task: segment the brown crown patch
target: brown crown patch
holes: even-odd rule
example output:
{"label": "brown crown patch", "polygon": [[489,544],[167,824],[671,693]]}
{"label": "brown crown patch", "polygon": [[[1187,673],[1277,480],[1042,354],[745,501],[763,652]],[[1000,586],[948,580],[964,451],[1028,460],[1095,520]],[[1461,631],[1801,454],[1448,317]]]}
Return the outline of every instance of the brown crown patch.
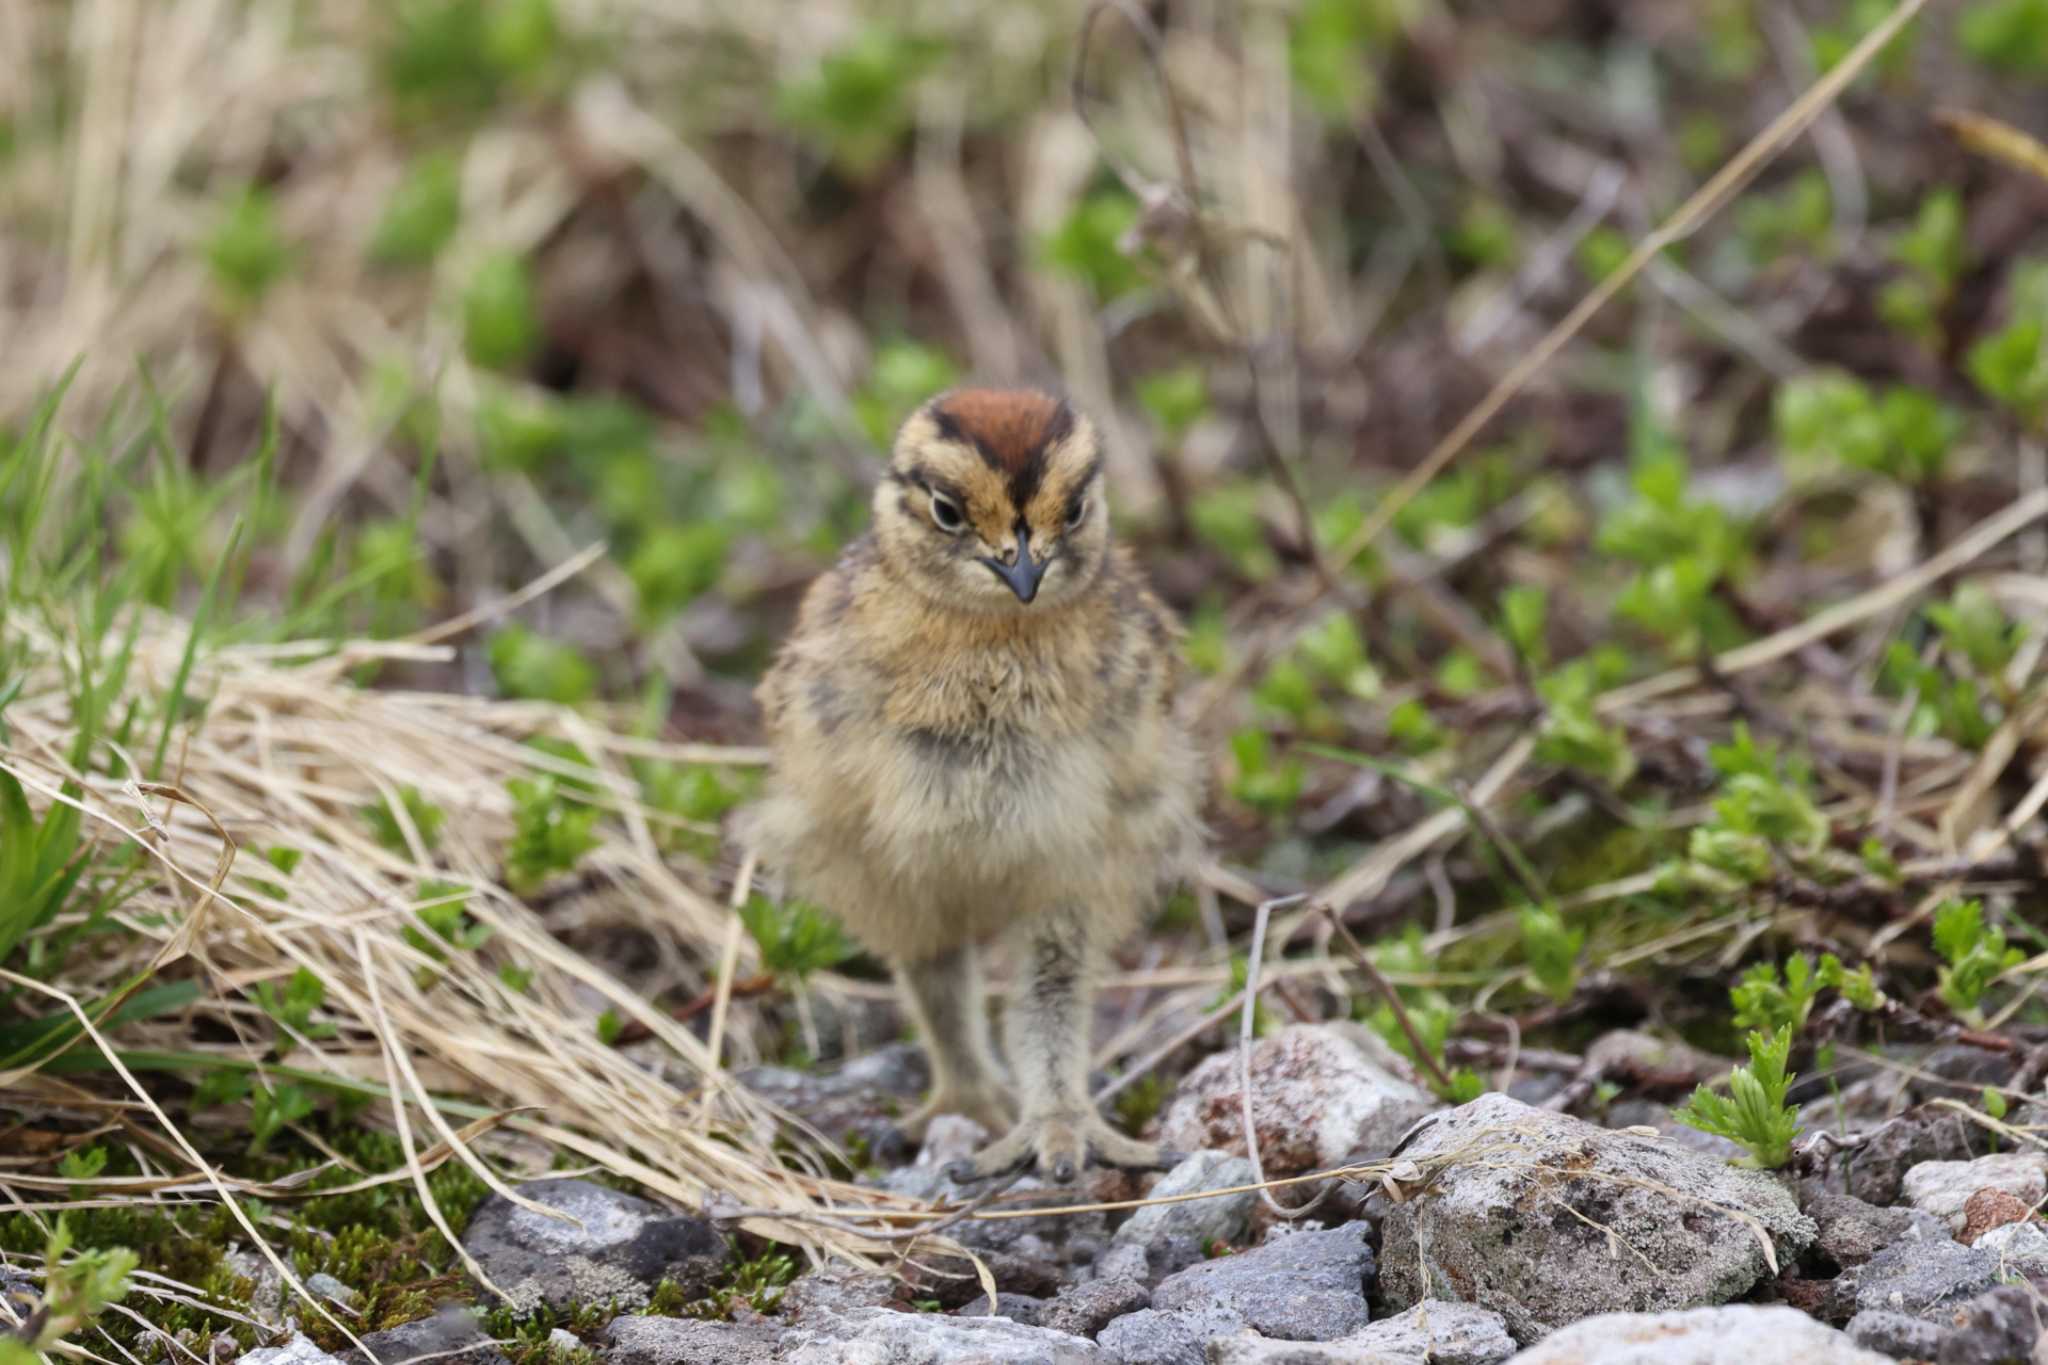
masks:
{"label": "brown crown patch", "polygon": [[972,446],[991,467],[1014,478],[1042,460],[1046,448],[1072,431],[1073,413],[1063,401],[1044,393],[1028,390],[971,389],[953,392],[932,410],[942,436]]}

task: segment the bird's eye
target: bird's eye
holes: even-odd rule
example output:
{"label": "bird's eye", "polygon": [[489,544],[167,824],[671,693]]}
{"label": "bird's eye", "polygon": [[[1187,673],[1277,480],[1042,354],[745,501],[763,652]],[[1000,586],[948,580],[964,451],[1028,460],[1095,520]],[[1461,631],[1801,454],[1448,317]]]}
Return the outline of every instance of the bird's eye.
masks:
{"label": "bird's eye", "polygon": [[934,523],[943,531],[955,534],[965,526],[964,516],[959,506],[949,498],[944,495],[934,492],[931,496],[931,512]]}
{"label": "bird's eye", "polygon": [[1086,520],[1089,504],[1086,498],[1077,499],[1069,508],[1066,517],[1066,527],[1069,531],[1079,528]]}

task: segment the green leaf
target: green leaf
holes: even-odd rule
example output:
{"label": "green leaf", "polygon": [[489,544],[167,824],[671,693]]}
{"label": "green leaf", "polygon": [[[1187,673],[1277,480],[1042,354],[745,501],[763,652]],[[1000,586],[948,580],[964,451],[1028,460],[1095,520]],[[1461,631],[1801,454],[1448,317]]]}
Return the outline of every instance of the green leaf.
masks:
{"label": "green leaf", "polygon": [[1948,604],[1933,604],[1926,608],[1926,614],[1940,631],[1948,648],[1967,660],[1980,677],[1999,686],[2017,654],[2025,633],[2023,626],[2009,621],[1988,589],[1973,581],[1959,585]]}
{"label": "green leaf", "polygon": [[530,780],[514,779],[506,785],[514,803],[515,833],[505,853],[507,885],[522,896],[535,890],[551,875],[569,870],[599,843],[594,829],[599,813],[595,808],[572,805],[564,799],[552,777],[544,776]]}
{"label": "green leaf", "polygon": [[457,231],[461,215],[460,162],[452,153],[436,152],[425,155],[413,163],[390,196],[368,246],[368,257],[377,263],[396,265],[423,265],[431,262]]}
{"label": "green leaf", "polygon": [[1154,372],[1138,379],[1134,386],[1135,395],[1158,429],[1166,445],[1177,445],[1196,422],[1210,411],[1210,398],[1205,375],[1199,366],[1190,364]]}
{"label": "green leaf", "polygon": [[660,525],[636,548],[627,567],[639,597],[639,609],[643,623],[655,622],[670,616],[716,585],[725,568],[729,537],[724,527],[710,521]]}
{"label": "green leaf", "polygon": [[1502,631],[1518,657],[1533,671],[1539,671],[1547,665],[1549,655],[1546,634],[1548,599],[1546,590],[1539,585],[1517,584],[1504,589],[1500,598]]}
{"label": "green leaf", "polygon": [[473,273],[462,297],[465,349],[472,362],[487,369],[509,369],[527,360],[537,348],[542,334],[531,270],[523,257],[506,251],[485,257]]}
{"label": "green leaf", "polygon": [[230,201],[221,212],[204,243],[205,257],[215,284],[238,309],[254,305],[283,277],[291,263],[292,253],[278,221],[274,200],[268,192],[252,186]]}
{"label": "green leaf", "polygon": [[1142,269],[1123,249],[1123,240],[1137,223],[1139,211],[1136,200],[1122,189],[1104,189],[1087,196],[1041,244],[1041,256],[1050,267],[1085,284],[1099,302],[1107,302],[1138,289],[1145,277]]}
{"label": "green leaf", "polygon": [[1751,1065],[1734,1069],[1728,1080],[1729,1094],[1724,1097],[1701,1085],[1674,1116],[1688,1125],[1744,1145],[1750,1153],[1742,1164],[1769,1169],[1784,1165],[1790,1157],[1791,1144],[1799,1131],[1798,1108],[1784,1104],[1791,1078],[1786,1069],[1793,1034],[1789,1024],[1768,1035],[1753,1030],[1747,1037]]}
{"label": "green leaf", "polygon": [[800,981],[816,971],[834,968],[858,951],[837,920],[818,908],[800,901],[777,902],[756,894],[738,909],[742,922],[758,948],[765,971]]}
{"label": "green leaf", "polygon": [[588,700],[596,691],[597,676],[594,666],[575,648],[540,636],[516,622],[495,633],[488,646],[489,663],[502,691],[509,697],[572,705]]}

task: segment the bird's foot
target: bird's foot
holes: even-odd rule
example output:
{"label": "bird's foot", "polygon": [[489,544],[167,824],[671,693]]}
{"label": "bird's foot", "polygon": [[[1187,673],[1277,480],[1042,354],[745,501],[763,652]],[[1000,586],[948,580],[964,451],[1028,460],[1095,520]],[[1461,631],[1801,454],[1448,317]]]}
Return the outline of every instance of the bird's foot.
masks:
{"label": "bird's foot", "polygon": [[957,1184],[985,1180],[1030,1166],[1041,1176],[1062,1184],[1073,1182],[1093,1156],[1100,1164],[1142,1170],[1169,1169],[1184,1156],[1123,1135],[1094,1112],[1029,1116],[971,1158],[950,1163],[945,1174]]}

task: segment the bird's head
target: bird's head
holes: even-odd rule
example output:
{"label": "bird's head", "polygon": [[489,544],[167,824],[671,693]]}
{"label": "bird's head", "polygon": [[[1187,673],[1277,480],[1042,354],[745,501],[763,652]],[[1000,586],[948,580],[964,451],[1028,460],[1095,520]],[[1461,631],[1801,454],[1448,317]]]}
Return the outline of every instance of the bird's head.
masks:
{"label": "bird's head", "polygon": [[1089,588],[1101,571],[1109,542],[1098,437],[1092,424],[1057,397],[1030,390],[963,389],[940,394],[912,414],[897,435],[887,476],[876,490],[873,509],[876,540],[883,558],[921,592],[943,605],[974,612],[1047,610]]}

